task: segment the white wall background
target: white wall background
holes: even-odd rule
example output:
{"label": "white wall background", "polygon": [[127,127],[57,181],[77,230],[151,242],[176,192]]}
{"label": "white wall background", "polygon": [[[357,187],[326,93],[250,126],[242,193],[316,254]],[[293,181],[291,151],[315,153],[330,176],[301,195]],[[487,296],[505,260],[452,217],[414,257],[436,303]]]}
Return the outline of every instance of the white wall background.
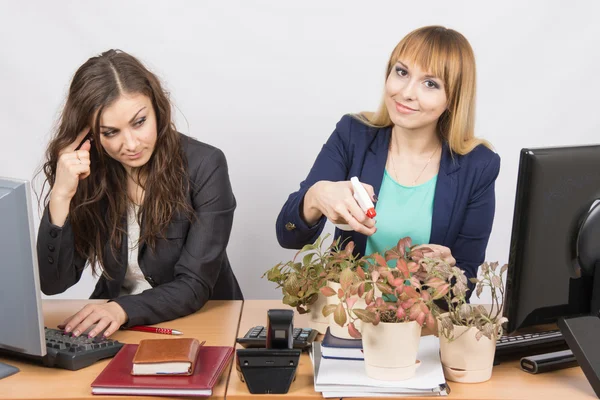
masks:
{"label": "white wall background", "polygon": [[[374,109],[380,101],[386,61],[397,42],[408,32],[424,25],[441,24],[462,32],[470,41],[476,54],[478,71],[477,134],[491,141],[502,158],[502,168],[497,183],[497,212],[486,259],[507,262],[519,155],[521,147],[599,143],[600,126],[598,66],[600,62],[600,1],[507,0],[502,2],[458,1],[278,1],[227,1],[213,2],[185,1],[0,1],[0,176],[31,179],[39,165],[73,73],[86,59],[110,48],[120,48],[138,57],[163,79],[178,109],[177,122],[179,130],[221,148],[228,158],[231,178],[238,205],[229,249],[230,259],[247,298],[280,298],[273,284],[260,278],[265,270],[295,254],[278,246],[273,225],[283,202],[306,175],[319,150],[343,113]],[[67,298],[88,298],[95,280],[87,274],[80,283],[59,296]]]}

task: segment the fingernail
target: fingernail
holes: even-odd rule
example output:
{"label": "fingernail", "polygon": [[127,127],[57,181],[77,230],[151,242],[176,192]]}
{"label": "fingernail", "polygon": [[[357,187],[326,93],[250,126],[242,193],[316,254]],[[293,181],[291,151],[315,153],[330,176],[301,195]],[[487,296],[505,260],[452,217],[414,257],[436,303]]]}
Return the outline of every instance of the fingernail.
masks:
{"label": "fingernail", "polygon": [[87,337],[89,338],[93,338],[96,334],[96,333],[92,331],[93,332],[88,333]]}
{"label": "fingernail", "polygon": [[73,333],[74,336],[78,336],[80,332],[78,331],[80,330],[75,330]]}
{"label": "fingernail", "polygon": [[68,325],[65,329],[65,332],[68,333],[70,332],[72,328],[69,326]]}

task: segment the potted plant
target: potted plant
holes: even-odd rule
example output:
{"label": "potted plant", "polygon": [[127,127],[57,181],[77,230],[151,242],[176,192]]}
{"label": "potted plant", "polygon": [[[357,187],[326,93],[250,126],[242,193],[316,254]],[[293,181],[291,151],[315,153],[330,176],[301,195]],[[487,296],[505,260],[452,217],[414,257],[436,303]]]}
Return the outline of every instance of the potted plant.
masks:
{"label": "potted plant", "polygon": [[274,282],[281,288],[283,296],[283,303],[296,308],[300,314],[309,313],[309,327],[323,334],[329,325],[329,318],[322,315],[322,310],[326,303],[327,299],[320,295],[320,289],[327,285],[327,280],[332,274],[328,274],[327,269],[332,264],[339,266],[339,261],[333,262],[333,255],[339,253],[339,240],[334,241],[328,248],[324,250],[324,244],[329,235],[325,235],[314,243],[305,246],[297,252],[292,260],[284,263],[279,263],[264,273],[262,277],[266,276],[269,281]]}
{"label": "potted plant", "polygon": [[[326,285],[320,289],[326,300],[326,305],[339,304],[338,300],[331,296],[341,290],[343,277],[352,276],[358,271],[363,271],[367,264],[365,260],[354,255],[354,242],[349,241],[343,249],[338,246],[333,248],[328,261],[325,267],[326,273]],[[326,319],[329,315],[329,326],[330,334],[336,337],[346,339],[352,339],[347,323],[338,324],[334,319],[333,315],[321,313]],[[349,301],[353,303],[355,307],[366,307],[365,298],[357,292],[347,294]],[[360,329],[360,321],[356,321],[352,327],[356,326],[356,329]],[[341,305],[346,308],[346,303]],[[371,289],[370,285],[367,289]]]}
{"label": "potted plant", "polygon": [[[425,262],[416,262],[424,260],[423,253],[427,249],[411,250],[411,238],[402,238],[396,247],[386,252],[384,257],[377,253],[362,258],[356,263],[367,268],[345,269],[340,274],[340,288],[336,293],[327,287],[321,288],[321,292],[333,300],[323,310],[324,315],[333,315],[334,321],[341,326],[346,326],[350,337],[362,338],[366,371],[367,375],[375,379],[386,380],[399,380],[412,378],[419,364],[416,358],[420,340],[422,326],[435,326],[435,319],[432,313],[433,301],[443,297],[450,286],[437,285],[437,280],[430,284]],[[362,321],[362,333],[356,326],[358,321]],[[364,305],[359,304],[357,298],[364,298]],[[397,263],[395,267],[390,266],[392,259]],[[381,292],[376,294],[376,287]]]}
{"label": "potted plant", "polygon": [[503,334],[502,324],[508,320],[501,316],[501,309],[500,302],[504,294],[504,287],[502,276],[508,267],[507,263],[498,269],[498,262],[489,263],[485,262],[481,267],[481,276],[470,280],[475,286],[475,293],[479,299],[482,292],[487,289],[491,292],[492,303],[490,307],[469,304],[466,299],[467,287],[467,279],[463,271],[456,267],[449,268],[438,265],[432,266],[430,273],[438,278],[440,282],[451,280],[455,282],[451,289],[443,296],[449,311],[438,316],[438,329],[440,340],[440,352],[445,375],[448,380],[466,383],[474,383],[488,381],[491,377],[497,339]]}

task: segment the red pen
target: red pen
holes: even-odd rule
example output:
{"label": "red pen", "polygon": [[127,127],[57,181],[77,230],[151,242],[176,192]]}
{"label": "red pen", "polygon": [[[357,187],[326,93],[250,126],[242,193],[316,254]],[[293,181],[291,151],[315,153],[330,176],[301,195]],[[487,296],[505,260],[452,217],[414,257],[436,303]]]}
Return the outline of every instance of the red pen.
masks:
{"label": "red pen", "polygon": [[155,327],[145,326],[135,326],[127,328],[128,330],[154,333],[172,335],[181,335],[184,334],[180,331],[172,329],[166,328]]}

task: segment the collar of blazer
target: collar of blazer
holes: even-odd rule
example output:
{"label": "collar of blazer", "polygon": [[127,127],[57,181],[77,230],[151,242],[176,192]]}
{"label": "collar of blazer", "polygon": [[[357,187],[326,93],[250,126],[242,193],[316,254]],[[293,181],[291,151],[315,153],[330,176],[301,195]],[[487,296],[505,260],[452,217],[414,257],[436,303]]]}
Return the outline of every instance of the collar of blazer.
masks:
{"label": "collar of blazer", "polygon": [[[444,142],[442,146],[442,152],[434,199],[431,236],[430,243],[444,244],[451,218],[453,214],[455,201],[459,190],[456,172],[461,168],[461,155],[451,153],[448,143]],[[391,137],[391,127],[385,128],[370,128],[371,142],[366,153],[361,174],[360,180],[373,186],[375,194],[379,195]]]}

